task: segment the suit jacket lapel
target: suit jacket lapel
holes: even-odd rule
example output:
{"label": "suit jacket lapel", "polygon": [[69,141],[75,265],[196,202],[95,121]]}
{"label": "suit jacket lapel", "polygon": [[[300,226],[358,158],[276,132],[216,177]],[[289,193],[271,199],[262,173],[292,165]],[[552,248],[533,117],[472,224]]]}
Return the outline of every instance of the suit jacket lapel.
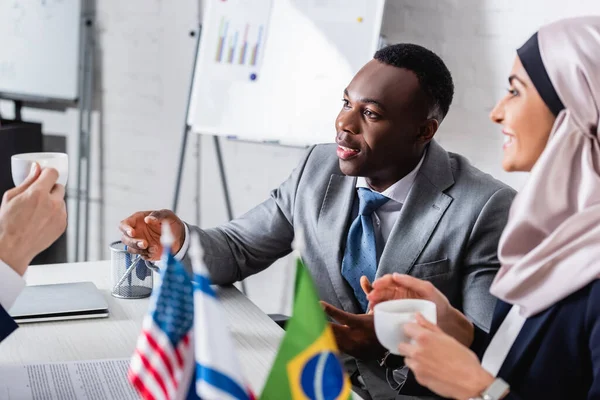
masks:
{"label": "suit jacket lapel", "polygon": [[450,160],[446,151],[433,140],[429,146],[426,157],[416,178],[412,188],[403,206],[399,217],[394,226],[381,256],[377,273],[377,277],[394,272],[409,273],[428,241],[436,226],[453,199],[443,192],[454,183],[451,167]]}
{"label": "suit jacket lapel", "polygon": [[339,301],[345,310],[351,312],[360,312],[356,303],[353,292],[341,274],[341,266],[346,236],[346,231],[349,225],[353,202],[356,192],[356,178],[339,175],[332,175],[323,201],[318,219],[318,232],[328,273]]}
{"label": "suit jacket lapel", "polygon": [[505,359],[498,373],[498,376],[509,379],[511,372],[516,371],[516,367],[529,346],[540,333],[556,309],[556,307],[551,307],[551,308],[534,316],[527,319],[522,328]]}

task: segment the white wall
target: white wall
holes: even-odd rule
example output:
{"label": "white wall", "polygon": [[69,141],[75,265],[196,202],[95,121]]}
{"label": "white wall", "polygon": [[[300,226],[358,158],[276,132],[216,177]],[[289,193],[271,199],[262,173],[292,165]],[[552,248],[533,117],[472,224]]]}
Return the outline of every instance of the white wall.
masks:
{"label": "white wall", "polygon": [[[157,0],[97,0],[97,20],[99,50],[97,92],[97,111],[94,121],[94,182],[91,228],[91,259],[108,258],[107,244],[119,237],[116,226],[122,218],[137,210],[171,207],[177,161],[195,40],[188,36],[198,21],[199,5],[197,0],[179,0],[172,2]],[[388,0],[383,29],[390,43],[413,42],[430,48],[443,57],[453,74],[457,88],[454,103],[436,138],[448,149],[465,154],[476,166],[519,188],[526,177],[504,174],[500,167],[502,140],[500,129],[489,122],[488,113],[506,86],[506,80],[516,49],[542,23],[568,15],[600,13],[600,3],[596,0],[580,0],[568,3],[556,0]],[[224,141],[223,147],[235,215],[239,215],[268,196],[268,192],[286,177],[302,155],[304,150]],[[201,226],[210,227],[227,220],[211,138],[203,138],[201,149],[202,170],[200,180],[202,193]],[[248,280],[249,295],[267,312],[281,312],[281,296],[290,291],[282,282],[290,262],[282,261],[268,270]],[[75,157],[77,114],[72,110],[67,115],[27,110],[24,118],[44,121],[47,132],[69,133],[69,152]],[[182,218],[194,223],[195,137],[189,144],[180,209]],[[10,107],[2,102],[2,111],[10,116]],[[101,137],[104,151],[101,158],[98,150]],[[100,186],[100,163],[105,185]],[[104,215],[99,214],[101,198],[104,206]]]}
{"label": "white wall", "polygon": [[383,31],[391,42],[413,42],[429,48],[441,56],[453,74],[456,90],[453,104],[436,137],[446,149],[461,153],[470,159],[476,166],[515,187],[520,189],[526,178],[525,174],[507,173],[501,169],[502,141],[501,129],[490,122],[488,116],[497,99],[501,97],[507,87],[507,77],[518,48],[543,24],[568,16],[592,14],[600,14],[600,2],[596,0],[578,0],[569,2],[554,0],[388,0],[388,12],[385,17]]}

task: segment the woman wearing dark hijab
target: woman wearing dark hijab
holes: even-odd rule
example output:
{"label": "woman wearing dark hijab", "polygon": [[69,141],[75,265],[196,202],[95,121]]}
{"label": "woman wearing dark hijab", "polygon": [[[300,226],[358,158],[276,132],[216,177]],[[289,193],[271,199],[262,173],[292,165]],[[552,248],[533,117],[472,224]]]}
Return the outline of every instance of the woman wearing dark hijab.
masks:
{"label": "woman wearing dark hijab", "polygon": [[[564,20],[545,26],[519,50],[509,78],[510,90],[491,113],[492,120],[502,125],[505,138],[503,168],[508,171],[531,171],[528,182],[513,203],[508,222],[499,245],[499,256],[502,266],[491,288],[491,293],[499,298],[489,336],[472,325],[470,329],[456,329],[464,324],[466,317],[457,312],[443,295],[428,283],[408,276],[388,275],[375,282],[368,297],[372,306],[384,300],[413,297],[430,299],[437,304],[438,325],[433,325],[418,315],[416,323],[406,325],[406,334],[414,340],[401,344],[399,350],[417,382],[442,396],[459,399],[561,399],[600,399],[600,245],[600,17],[583,17]],[[411,379],[400,393],[410,395]]]}

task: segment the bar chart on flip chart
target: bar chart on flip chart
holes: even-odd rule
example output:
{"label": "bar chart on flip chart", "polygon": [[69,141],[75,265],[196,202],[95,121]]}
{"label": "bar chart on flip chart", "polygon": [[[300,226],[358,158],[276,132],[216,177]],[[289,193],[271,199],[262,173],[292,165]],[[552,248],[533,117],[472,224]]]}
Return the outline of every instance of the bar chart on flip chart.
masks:
{"label": "bar chart on flip chart", "polygon": [[220,64],[234,64],[242,66],[256,67],[259,55],[263,48],[262,44],[265,26],[262,24],[252,26],[249,22],[242,25],[233,25],[231,20],[221,17],[215,55],[215,61]]}
{"label": "bar chart on flip chart", "polygon": [[246,80],[253,81],[260,78],[260,67],[271,9],[271,0],[252,1],[244,0],[212,2],[208,11],[214,16],[203,30],[203,46],[200,50],[203,65],[208,66],[212,75],[220,79]]}

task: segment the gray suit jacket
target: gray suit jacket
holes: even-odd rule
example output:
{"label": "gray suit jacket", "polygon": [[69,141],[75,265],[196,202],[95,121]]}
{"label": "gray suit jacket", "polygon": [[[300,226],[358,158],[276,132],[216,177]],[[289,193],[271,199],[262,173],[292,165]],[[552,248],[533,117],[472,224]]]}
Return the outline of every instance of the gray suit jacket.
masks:
{"label": "gray suit jacket", "polygon": [[[489,329],[495,300],[489,293],[489,287],[499,267],[497,252],[498,241],[507,219],[509,207],[515,194],[514,190],[476,169],[462,156],[447,152],[433,140],[413,185],[381,256],[376,277],[396,271],[430,281],[476,324],[485,330]],[[259,272],[290,252],[294,233],[300,229],[304,232],[306,248],[303,258],[314,279],[322,300],[349,312],[362,313],[351,288],[341,275],[341,263],[353,206],[356,196],[356,177],[343,176],[339,168],[335,144],[313,146],[290,177],[271,193],[270,198],[240,217],[219,227],[207,230],[191,227],[199,233],[205,252],[205,259],[214,284],[230,284]],[[373,399],[391,399],[396,395],[386,381],[384,369],[375,362],[353,361],[347,364],[349,369],[359,370]]]}

